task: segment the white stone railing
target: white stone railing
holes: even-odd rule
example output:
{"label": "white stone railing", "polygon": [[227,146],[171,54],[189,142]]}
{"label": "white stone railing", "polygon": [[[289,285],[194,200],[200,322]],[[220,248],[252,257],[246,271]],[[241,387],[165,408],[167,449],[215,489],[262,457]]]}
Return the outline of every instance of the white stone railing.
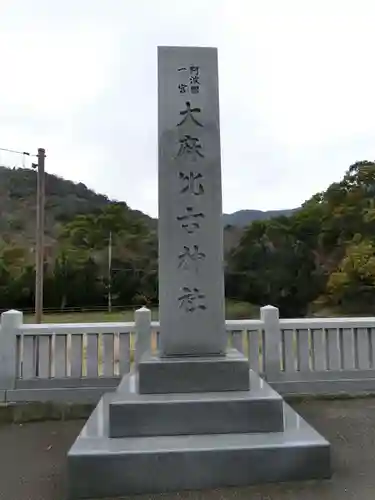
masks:
{"label": "white stone railing", "polygon": [[[116,387],[122,375],[128,373],[146,349],[157,349],[159,322],[151,322],[151,314],[148,309],[142,308],[135,312],[134,322],[78,324],[24,324],[22,313],[17,311],[9,311],[2,314],[0,333],[0,400],[16,401],[43,400],[61,400],[87,402],[95,402],[101,394]],[[285,394],[298,393],[353,393],[375,391],[375,318],[331,318],[279,319],[278,309],[271,306],[261,308],[259,320],[226,320],[229,346],[236,348],[248,357],[251,368],[264,376],[276,389]]]}

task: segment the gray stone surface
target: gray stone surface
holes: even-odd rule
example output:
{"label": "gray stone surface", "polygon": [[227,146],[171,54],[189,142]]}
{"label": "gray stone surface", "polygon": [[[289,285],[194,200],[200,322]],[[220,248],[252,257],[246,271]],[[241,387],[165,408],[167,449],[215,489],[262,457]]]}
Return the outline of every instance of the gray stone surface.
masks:
{"label": "gray stone surface", "polygon": [[[110,390],[107,386],[101,387],[86,387],[72,388],[38,389],[24,389],[10,390],[6,391],[6,402],[26,402],[30,401],[53,402],[91,403],[96,404],[101,396]],[[116,390],[114,386],[112,390]]]}
{"label": "gray stone surface", "polygon": [[272,382],[272,386],[278,391],[286,395],[301,395],[305,394],[316,395],[338,395],[347,394],[356,397],[360,396],[362,394],[375,393],[375,379],[359,379],[346,379],[334,381],[332,380],[302,381],[282,382]]}
{"label": "gray stone surface", "polygon": [[69,498],[73,499],[118,496],[139,493],[152,493],[193,489],[217,488],[227,486],[243,486],[256,483],[323,478],[330,477],[331,472],[329,443],[284,403],[285,431],[280,433],[228,434],[124,438],[108,439],[108,399],[109,395],[105,395],[88,421],[68,454]]}
{"label": "gray stone surface", "polygon": [[[241,487],[215,488],[203,491],[195,491],[173,492],[159,495],[148,494],[127,496],[125,500],[307,500],[375,500],[375,477],[374,473],[375,453],[375,398],[365,399],[331,400],[307,400],[303,402],[294,402],[293,407],[311,424],[329,440],[332,446],[332,467],[334,472],[332,479],[261,484]],[[82,420],[66,421],[50,421],[19,425],[6,424],[0,425],[0,499],[5,500],[65,500],[66,476],[66,454],[82,428]],[[115,496],[105,499],[115,500]]]}
{"label": "gray stone surface", "polygon": [[249,389],[249,364],[244,355],[235,349],[230,349],[225,356],[194,357],[175,357],[161,358],[157,355],[146,353],[141,360],[138,367],[138,389],[140,394],[152,394],[198,392],[240,391]]}
{"label": "gray stone surface", "polygon": [[94,388],[107,388],[107,390],[111,390],[113,388],[117,388],[122,378],[118,376],[111,377],[100,376],[96,377],[80,377],[51,378],[19,379],[15,381],[15,389],[60,389],[64,388],[69,389]]}
{"label": "gray stone surface", "polygon": [[137,393],[132,379],[135,375],[126,375],[119,390],[114,394],[109,403],[109,437],[146,436],[192,434],[199,434],[263,432],[279,432],[283,430],[283,404],[281,396],[271,389],[268,384],[264,384],[257,374],[251,370],[250,374],[251,384],[251,391],[240,391],[179,394],[160,394],[142,395]]}
{"label": "gray stone surface", "polygon": [[[226,348],[223,263],[222,201],[221,176],[217,49],[193,47],[158,47],[159,204],[159,314],[161,327],[160,340],[161,355],[176,355],[183,354],[200,355],[224,353]],[[190,80],[195,80],[191,86]]]}

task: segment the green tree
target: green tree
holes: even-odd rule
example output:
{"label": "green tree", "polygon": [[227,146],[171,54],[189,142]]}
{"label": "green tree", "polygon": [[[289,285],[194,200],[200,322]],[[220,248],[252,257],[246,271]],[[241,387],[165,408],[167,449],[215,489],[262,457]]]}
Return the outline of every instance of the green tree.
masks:
{"label": "green tree", "polygon": [[309,303],[317,294],[322,285],[322,277],[315,265],[315,257],[309,246],[304,240],[297,237],[297,231],[294,217],[281,217],[270,220],[254,222],[245,233],[239,245],[231,254],[228,261],[227,280],[226,288],[228,296],[261,305],[271,304],[279,307],[283,316],[291,316],[304,315],[307,311]]}
{"label": "green tree", "polygon": [[358,313],[362,313],[373,310],[375,303],[375,243],[366,239],[358,242],[359,236],[347,247],[345,255],[338,267],[330,276],[327,285],[327,303],[347,312]]}
{"label": "green tree", "polygon": [[18,307],[21,308],[26,306],[32,301],[34,294],[35,272],[33,266],[28,263],[28,254],[26,249],[22,247],[14,245],[8,245],[2,244],[0,247],[0,309],[5,309]]}

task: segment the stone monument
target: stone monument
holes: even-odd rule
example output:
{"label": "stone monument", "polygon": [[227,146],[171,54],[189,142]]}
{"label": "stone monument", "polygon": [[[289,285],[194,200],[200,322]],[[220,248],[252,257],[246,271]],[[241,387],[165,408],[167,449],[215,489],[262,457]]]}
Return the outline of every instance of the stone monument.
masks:
{"label": "stone monument", "polygon": [[270,386],[249,368],[247,359],[235,349],[228,349],[225,326],[220,145],[217,50],[213,48],[180,47],[158,47],[159,126],[159,277],[160,337],[158,353],[146,352],[141,359],[136,372],[126,375],[115,392],[102,398],[68,454],[69,494],[71,498],[92,498],[252,484],[253,483],[330,477],[330,444],[297,415]]}
{"label": "stone monument", "polygon": [[160,348],[161,355],[222,355],[226,352],[227,338],[225,327],[223,258],[222,204],[219,115],[218,74],[216,50],[209,48],[195,49],[175,47],[160,47],[158,60],[159,118],[159,299],[161,329]]}

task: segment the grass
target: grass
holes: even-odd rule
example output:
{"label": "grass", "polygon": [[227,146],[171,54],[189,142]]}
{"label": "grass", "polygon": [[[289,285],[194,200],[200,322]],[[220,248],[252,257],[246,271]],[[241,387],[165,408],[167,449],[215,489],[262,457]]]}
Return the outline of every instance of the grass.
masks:
{"label": "grass", "polygon": [[[88,323],[111,322],[130,322],[134,321],[134,312],[136,308],[132,309],[127,309],[123,311],[108,312],[104,311],[65,312],[61,313],[45,313],[43,317],[43,323]],[[227,301],[226,306],[226,319],[242,319],[259,318],[259,308],[248,303],[242,302]],[[24,323],[34,323],[34,315],[24,315]],[[151,310],[152,312],[152,320],[158,320],[158,309],[155,308]]]}
{"label": "grass", "polygon": [[[51,313],[46,312],[43,316],[43,323],[88,323],[111,322],[130,322],[134,321],[134,310],[114,311],[116,312],[96,311],[73,312]],[[34,323],[34,315],[24,315],[24,323]],[[157,311],[155,308],[152,312],[152,319],[157,320]]]}

